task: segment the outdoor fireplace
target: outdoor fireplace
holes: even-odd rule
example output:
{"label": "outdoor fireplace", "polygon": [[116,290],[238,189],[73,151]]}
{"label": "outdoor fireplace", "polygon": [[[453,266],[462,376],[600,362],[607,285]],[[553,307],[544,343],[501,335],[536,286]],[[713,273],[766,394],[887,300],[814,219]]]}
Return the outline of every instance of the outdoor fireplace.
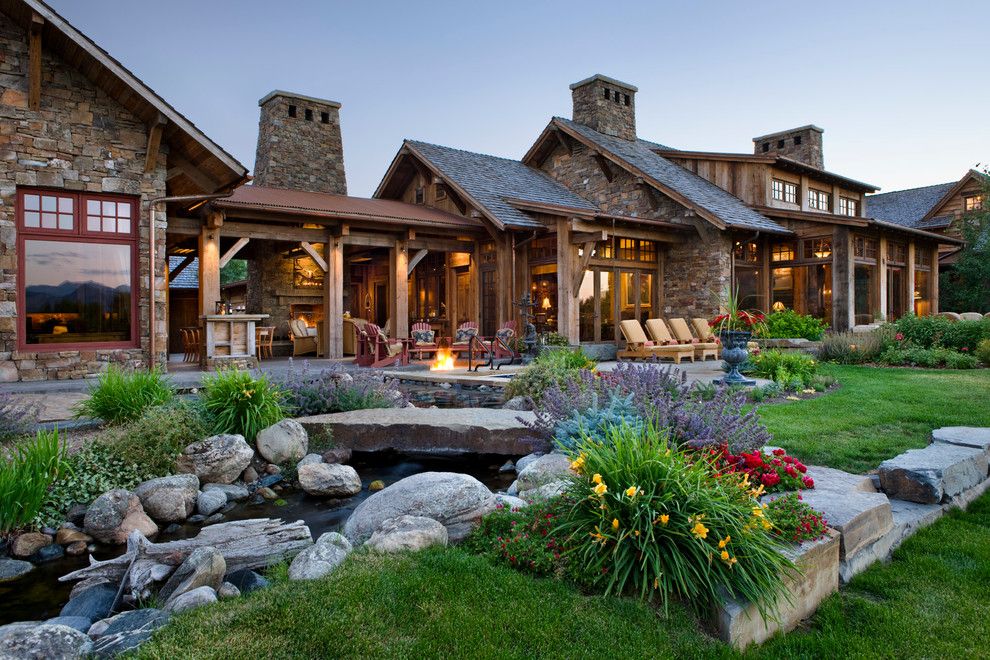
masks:
{"label": "outdoor fireplace", "polygon": [[290,318],[293,320],[301,320],[305,322],[308,327],[317,327],[318,323],[324,319],[324,309],[322,304],[317,304],[307,303],[305,304],[290,304]]}

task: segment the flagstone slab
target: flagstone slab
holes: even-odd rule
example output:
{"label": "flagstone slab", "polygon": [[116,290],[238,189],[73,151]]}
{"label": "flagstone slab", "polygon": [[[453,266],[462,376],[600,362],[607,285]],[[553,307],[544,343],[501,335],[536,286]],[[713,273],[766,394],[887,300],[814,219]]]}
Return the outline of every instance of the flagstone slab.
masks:
{"label": "flagstone slab", "polygon": [[958,426],[935,429],[932,433],[933,442],[955,445],[977,449],[981,449],[990,454],[990,428],[982,427],[971,427]]}
{"label": "flagstone slab", "polygon": [[985,450],[941,442],[936,442],[922,449],[912,449],[882,463],[878,469],[883,490],[889,497],[922,503],[937,504],[956,496],[986,480],[988,473],[988,455]]}

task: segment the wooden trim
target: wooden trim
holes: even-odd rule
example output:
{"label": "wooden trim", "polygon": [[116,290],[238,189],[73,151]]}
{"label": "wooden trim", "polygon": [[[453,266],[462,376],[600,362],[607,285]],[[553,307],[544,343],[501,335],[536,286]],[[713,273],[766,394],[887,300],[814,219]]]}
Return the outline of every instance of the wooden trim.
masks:
{"label": "wooden trim", "polygon": [[[950,190],[937,201],[921,220],[927,220],[936,216],[939,209],[954,196],[962,191],[966,184],[972,179],[974,179],[976,174],[982,174],[974,170],[970,169]],[[980,181],[980,183],[985,183],[985,181]]]}
{"label": "wooden trim", "polygon": [[250,240],[248,237],[241,237],[222,255],[219,261],[219,268],[224,268],[236,255]]}
{"label": "wooden trim", "polygon": [[174,166],[169,168],[166,174],[166,181],[174,178],[180,174],[184,175],[205,193],[211,193],[220,188],[221,186],[199,168],[177,154],[169,154],[169,159]]}
{"label": "wooden trim", "polygon": [[572,147],[564,133],[563,134],[560,130],[554,129],[553,133],[556,139],[562,148],[566,151],[569,156],[573,155],[573,151]]}
{"label": "wooden trim", "polygon": [[410,259],[409,259],[407,276],[411,275],[418,263],[429,253],[429,249],[423,248],[417,251],[415,255]]}
{"label": "wooden trim", "polygon": [[161,141],[167,121],[163,114],[159,114],[155,121],[149,126],[144,171],[147,175],[155,170],[160,147]]}
{"label": "wooden trim", "polygon": [[328,263],[319,253],[309,241],[302,241],[300,244],[301,248],[306,252],[321,269],[325,274],[328,270]]}
{"label": "wooden trim", "polygon": [[579,288],[585,272],[591,261],[594,250],[596,246],[596,241],[589,241],[584,243],[582,250],[584,251],[579,258],[579,262],[573,274],[572,289],[572,297],[576,299],[579,294]]}
{"label": "wooden trim", "polygon": [[605,241],[609,238],[608,231],[603,229],[590,232],[576,232],[571,235],[571,244],[576,245],[591,242]]}
{"label": "wooden trim", "polygon": [[632,238],[670,243],[679,243],[685,241],[683,236],[646,229],[640,229],[624,227],[604,227],[579,220],[572,220],[570,224],[572,231],[593,234],[604,233],[607,238],[612,236],[624,238]]}
{"label": "wooden trim", "polygon": [[[763,206],[753,206],[754,210],[766,216],[795,220],[814,222],[836,225],[844,225],[858,227],[865,227],[869,225],[869,220],[865,218],[818,212],[792,210]],[[801,186],[801,193],[809,189]],[[802,195],[802,199],[806,199],[807,195]]]}
{"label": "wooden trim", "polygon": [[36,12],[32,12],[29,34],[29,68],[28,77],[29,81],[28,100],[28,106],[30,110],[36,111],[40,109],[42,65],[42,30],[46,21]]}
{"label": "wooden trim", "polygon": [[611,170],[608,159],[598,150],[593,150],[589,153],[596,162],[607,181],[611,183],[614,177],[614,173]]}

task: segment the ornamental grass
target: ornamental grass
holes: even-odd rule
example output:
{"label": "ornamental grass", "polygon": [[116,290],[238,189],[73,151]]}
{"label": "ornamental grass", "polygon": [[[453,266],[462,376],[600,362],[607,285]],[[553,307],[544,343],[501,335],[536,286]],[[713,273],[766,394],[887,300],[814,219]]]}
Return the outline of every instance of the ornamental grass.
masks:
{"label": "ornamental grass", "polygon": [[172,384],[160,369],[129,371],[111,364],[106,371],[100,376],[96,384],[90,386],[88,398],[77,404],[74,411],[77,417],[97,418],[111,424],[123,423],[136,419],[148,408],[164,405],[172,400],[175,394]]}
{"label": "ornamental grass", "polygon": [[576,502],[561,515],[560,533],[574,560],[605,593],[637,593],[641,598],[657,601],[666,614],[671,597],[691,604],[700,613],[708,612],[727,596],[754,602],[763,616],[772,616],[778,599],[785,594],[784,579],[795,567],[779,552],[783,547],[748,481],[738,474],[719,474],[705,453],[681,449],[652,424],[640,429],[625,424],[608,428],[601,437],[585,437],[572,455],[572,467],[578,472],[565,496]]}
{"label": "ornamental grass", "polygon": [[248,370],[226,369],[203,377],[202,402],[214,434],[240,434],[249,442],[253,442],[258,432],[280,421],[286,416],[283,390],[271,382],[264,373],[253,376]]}
{"label": "ornamental grass", "polygon": [[67,471],[67,452],[65,444],[60,441],[58,429],[48,431],[38,431],[33,439],[20,442],[6,452],[0,449],[0,536],[30,524],[46,502],[48,491],[54,481]]}

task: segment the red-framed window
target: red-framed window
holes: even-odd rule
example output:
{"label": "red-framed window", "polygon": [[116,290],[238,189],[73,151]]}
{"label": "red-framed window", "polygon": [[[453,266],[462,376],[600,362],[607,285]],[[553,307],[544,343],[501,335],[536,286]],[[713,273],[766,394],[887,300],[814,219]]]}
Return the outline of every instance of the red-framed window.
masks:
{"label": "red-framed window", "polygon": [[16,200],[18,267],[18,348],[27,351],[83,350],[101,348],[134,348],[139,346],[137,315],[138,266],[137,261],[137,233],[139,198],[48,189],[18,188]]}

